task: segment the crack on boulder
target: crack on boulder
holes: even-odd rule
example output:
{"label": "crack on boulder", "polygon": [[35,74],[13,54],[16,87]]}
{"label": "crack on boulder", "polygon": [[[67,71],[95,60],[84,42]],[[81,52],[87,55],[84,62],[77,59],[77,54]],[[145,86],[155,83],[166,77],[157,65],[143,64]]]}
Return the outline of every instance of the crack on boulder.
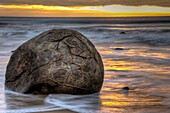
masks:
{"label": "crack on boulder", "polygon": [[83,88],[73,85],[75,86],[68,84],[64,83],[64,84],[56,81],[52,79],[48,78],[48,80],[50,80],[54,82],[55,83],[60,84],[58,85],[63,85],[69,87],[75,88],[87,91],[92,91],[89,89]]}
{"label": "crack on boulder", "polygon": [[62,38],[58,40],[53,40],[55,39],[48,41],[51,42],[60,42],[64,39],[68,37],[71,37],[75,35],[66,35],[68,36],[63,36]]}
{"label": "crack on boulder", "polygon": [[6,82],[13,82],[20,78],[21,76],[22,75],[27,72],[25,71],[27,70],[23,70],[21,73],[12,80],[6,80]]}

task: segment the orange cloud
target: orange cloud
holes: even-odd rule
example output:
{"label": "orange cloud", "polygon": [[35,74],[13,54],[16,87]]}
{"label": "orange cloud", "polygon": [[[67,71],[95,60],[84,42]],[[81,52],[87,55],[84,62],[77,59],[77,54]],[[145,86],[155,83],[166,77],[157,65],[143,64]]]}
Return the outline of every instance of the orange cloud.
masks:
{"label": "orange cloud", "polygon": [[52,6],[34,5],[0,5],[0,16],[31,16],[36,17],[34,16],[43,17],[117,17],[136,16],[170,16],[170,8],[165,7],[151,6],[142,6],[138,7],[134,6],[125,6],[117,5],[99,6],[91,6],[73,7],[56,6]]}
{"label": "orange cloud", "polygon": [[170,1],[168,0],[153,0],[155,1],[151,0],[0,0],[0,4],[7,5],[15,4],[16,5],[21,5],[25,4],[32,5],[39,5],[56,6],[99,6],[103,5],[101,6],[108,5],[117,5],[134,6],[141,6],[145,5],[154,6],[158,6],[169,7],[170,5]]}

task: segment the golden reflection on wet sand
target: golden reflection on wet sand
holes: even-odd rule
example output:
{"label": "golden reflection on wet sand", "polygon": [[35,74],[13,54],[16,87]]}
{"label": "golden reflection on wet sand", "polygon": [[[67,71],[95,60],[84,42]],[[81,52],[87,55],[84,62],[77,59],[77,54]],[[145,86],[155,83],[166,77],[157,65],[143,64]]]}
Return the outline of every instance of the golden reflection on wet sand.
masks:
{"label": "golden reflection on wet sand", "polygon": [[[170,71],[170,67],[162,65],[155,65],[154,62],[150,62],[150,59],[156,58],[160,59],[164,59],[169,58],[169,53],[160,53],[148,52],[141,48],[134,48],[136,47],[126,49],[121,51],[115,51],[113,47],[109,46],[108,47],[100,46],[98,48],[103,57],[103,61],[105,66],[105,78],[102,89],[100,93],[99,98],[95,95],[87,98],[86,96],[80,96],[77,103],[77,100],[72,99],[71,103],[73,103],[78,106],[81,102],[81,106],[85,107],[89,105],[91,106],[95,104],[97,106],[92,109],[98,109],[98,111],[103,112],[136,112],[140,113],[146,110],[155,109],[158,111],[162,112],[168,111],[169,107],[167,104],[169,104],[169,100],[165,97],[170,95],[165,93],[170,91],[170,87],[161,87],[155,86],[153,87],[151,82],[149,81],[154,79],[156,86],[162,80],[166,81],[169,77]],[[2,91],[0,94],[1,98],[1,102],[2,104],[0,108],[2,110],[10,110],[26,108],[27,110],[36,108],[40,107],[40,109],[44,109],[44,107],[52,107],[51,111],[45,111],[46,113],[59,112],[64,112],[69,113],[73,111],[66,110],[53,110],[57,106],[45,102],[46,97],[39,96],[33,97],[35,96],[21,95],[16,95],[12,93],[7,93],[7,94]],[[4,70],[0,74],[4,75],[5,66],[9,60],[9,56],[0,56],[0,65],[2,65],[1,69]],[[130,90],[124,90],[121,88],[129,86]],[[70,102],[66,101],[62,103],[68,105],[66,106],[71,106],[70,104],[66,104]],[[138,61],[138,57],[143,58],[142,61]],[[82,102],[85,97],[86,102],[82,103]],[[121,48],[128,48],[125,46],[121,46]],[[104,55],[108,55],[110,57],[104,57]],[[3,83],[5,79],[0,79]],[[163,74],[165,76],[159,76]],[[93,99],[97,99],[94,102]],[[157,94],[155,93],[160,92]],[[167,82],[168,84],[168,79]]]}
{"label": "golden reflection on wet sand", "polygon": [[[103,58],[103,59],[105,66],[105,81],[99,97],[99,101],[101,102],[101,106],[97,106],[100,108],[100,112],[122,112],[129,111],[127,112],[134,111],[139,111],[142,109],[154,108],[160,110],[164,109],[163,110],[163,111],[168,110],[168,107],[167,107],[163,105],[164,97],[151,94],[147,94],[146,91],[148,91],[148,89],[137,88],[137,86],[131,85],[126,82],[127,81],[131,82],[135,80],[137,78],[131,78],[121,79],[122,82],[117,81],[113,82],[115,80],[119,78],[120,74],[114,71],[135,71],[133,70],[139,71],[144,70],[140,67],[143,66],[147,70],[151,70],[155,72],[161,72],[158,74],[161,74],[166,73],[161,70],[162,69],[156,69],[159,67],[156,67],[153,69],[147,67],[152,66],[152,64],[136,62],[132,62],[126,59],[119,60],[112,58]],[[4,100],[0,101],[7,104],[2,104],[5,106],[1,106],[0,110],[6,110],[28,108],[28,110],[33,107],[33,109],[37,107],[39,107],[43,109],[44,106],[51,106],[51,104],[45,103],[44,102],[45,97],[37,96],[36,98],[34,97],[23,95],[19,96],[12,94],[8,93],[10,94],[1,93],[1,98],[2,96]],[[69,113],[73,111],[65,110],[50,110],[49,113],[54,112],[67,112]],[[121,89],[127,86],[131,87],[129,91],[125,91]],[[7,63],[9,57],[0,57],[5,60],[2,62]],[[114,52],[110,51],[104,51],[103,54],[111,54]],[[169,87],[160,90],[165,92],[167,91]],[[89,98],[88,103],[89,104],[94,102],[90,100]],[[87,104],[85,103],[81,105],[87,106]],[[85,97],[80,97],[80,101],[81,103],[81,99]],[[73,103],[75,103],[73,98],[72,104]],[[152,91],[151,87],[149,90],[151,91]],[[95,96],[91,98],[97,98]],[[166,72],[169,73],[169,71]],[[111,70],[109,71],[106,70]],[[156,76],[159,77],[161,76]],[[129,110],[126,109],[131,109]]]}

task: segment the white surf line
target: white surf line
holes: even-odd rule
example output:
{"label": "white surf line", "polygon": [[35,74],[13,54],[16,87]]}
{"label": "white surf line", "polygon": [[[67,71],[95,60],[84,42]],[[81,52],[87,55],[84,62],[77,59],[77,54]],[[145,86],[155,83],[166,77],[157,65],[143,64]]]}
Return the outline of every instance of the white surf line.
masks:
{"label": "white surf line", "polygon": [[62,108],[68,109],[72,111],[79,112],[83,112],[87,110],[83,108],[88,107],[90,107],[91,106],[88,100],[95,97],[92,96],[98,96],[97,92],[96,94],[86,95],[66,95],[68,94],[62,95],[49,95],[45,100],[45,102],[58,106]]}
{"label": "white surf line", "polygon": [[6,94],[10,96],[12,95],[12,94],[16,96],[28,97],[34,99],[38,100],[36,99],[40,100],[44,100],[43,99],[35,95],[28,94],[24,94],[16,92],[9,90],[5,90],[4,92],[6,96]]}
{"label": "white surf line", "polygon": [[[51,105],[42,105],[38,106],[38,105],[35,107],[24,108],[18,109],[11,109],[7,110],[9,109],[5,109],[1,111],[0,112],[1,113],[23,113],[38,112],[48,111],[55,110],[62,110],[64,109],[58,106],[56,106],[53,104]],[[16,96],[20,96],[32,99],[39,100],[43,101],[44,99],[45,98],[40,98],[34,95],[35,96],[31,95],[28,95],[12,91],[8,90],[5,90],[5,92],[8,96],[8,94],[12,96],[12,95]]]}
{"label": "white surf line", "polygon": [[41,106],[26,108],[20,109],[16,109],[6,110],[0,111],[0,113],[25,113],[38,112],[50,111],[55,110],[63,110],[63,108],[59,108],[59,106],[57,109],[57,107],[53,105],[54,106]]}

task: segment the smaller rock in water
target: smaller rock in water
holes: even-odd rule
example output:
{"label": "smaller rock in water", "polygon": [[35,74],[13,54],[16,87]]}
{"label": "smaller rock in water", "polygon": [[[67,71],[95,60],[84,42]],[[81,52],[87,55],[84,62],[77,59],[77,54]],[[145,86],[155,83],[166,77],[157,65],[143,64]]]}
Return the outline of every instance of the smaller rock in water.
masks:
{"label": "smaller rock in water", "polygon": [[122,48],[114,48],[114,50],[125,50]]}
{"label": "smaller rock in water", "polygon": [[127,33],[123,31],[121,32],[119,33],[121,34],[125,34]]}
{"label": "smaller rock in water", "polygon": [[129,90],[129,87],[123,87],[122,90]]}

